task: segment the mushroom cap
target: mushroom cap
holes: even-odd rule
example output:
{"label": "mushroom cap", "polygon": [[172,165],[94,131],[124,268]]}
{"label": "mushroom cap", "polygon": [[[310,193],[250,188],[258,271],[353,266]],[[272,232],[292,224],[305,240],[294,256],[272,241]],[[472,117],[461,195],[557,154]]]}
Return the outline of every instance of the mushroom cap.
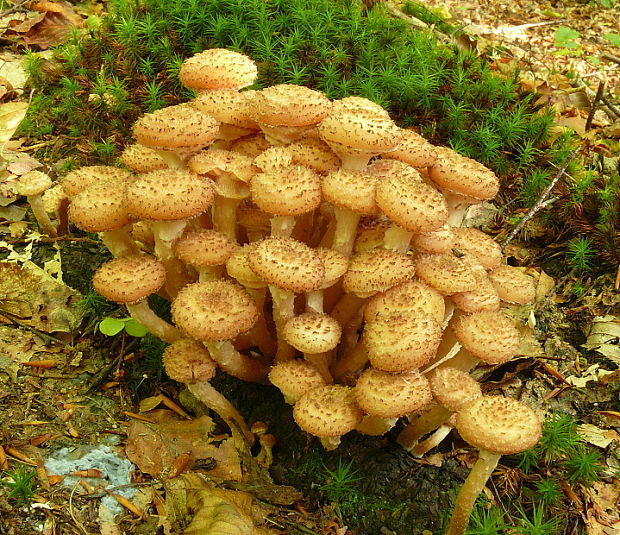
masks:
{"label": "mushroom cap", "polygon": [[428,379],[416,371],[411,371],[399,373],[390,373],[369,367],[360,376],[354,388],[356,400],[359,406],[368,414],[386,418],[400,417],[426,406],[432,401],[432,397]]}
{"label": "mushroom cap", "polygon": [[130,304],[138,302],[159,290],[164,284],[166,277],[166,271],[164,266],[156,257],[146,254],[133,254],[127,256],[116,258],[102,265],[95,273],[93,277],[93,288],[101,295],[112,302]]}
{"label": "mushroom cap", "polygon": [[435,400],[448,410],[455,412],[467,403],[472,400],[482,396],[481,385],[466,372],[450,366],[445,366],[433,370],[429,375],[430,389]]}
{"label": "mushroom cap", "polygon": [[373,114],[389,118],[389,113],[381,106],[375,102],[364,97],[356,96],[349,96],[343,98],[337,99],[333,101],[333,113],[342,111],[353,112],[361,111],[367,113]]}
{"label": "mushroom cap", "polygon": [[444,196],[431,186],[423,182],[421,177],[417,178],[401,175],[392,175],[378,183],[376,190],[376,202],[383,213],[399,226],[413,233],[428,232],[439,229],[446,223],[448,216],[448,207]]}
{"label": "mushroom cap", "polygon": [[340,341],[342,329],[338,321],[327,314],[311,312],[305,312],[288,320],[285,325],[283,331],[283,335],[286,341],[299,351],[310,354],[323,353],[334,349]]}
{"label": "mushroom cap", "polygon": [[208,180],[186,170],[180,169],[167,169],[152,172],[141,175],[128,186],[126,194],[126,205],[128,212],[136,218],[156,220],[180,220],[196,216],[207,210],[212,204],[214,197],[213,184]]}
{"label": "mushroom cap", "polygon": [[343,277],[343,287],[346,292],[354,293],[361,297],[367,297],[383,291],[412,278],[416,272],[412,258],[408,255],[380,248],[376,248],[365,252],[357,253],[351,258],[349,268]]}
{"label": "mushroom cap", "polygon": [[399,315],[379,316],[366,324],[363,334],[363,338],[368,352],[369,360],[374,368],[390,372],[399,372],[415,370],[428,363],[435,354],[441,341],[442,331],[440,323],[430,316],[419,313],[403,313]]}
{"label": "mushroom cap", "polygon": [[325,380],[318,369],[312,364],[302,359],[298,360],[292,359],[285,361],[279,362],[271,368],[268,376],[271,383],[279,389],[285,397],[287,403],[294,404],[305,394],[308,392],[326,385]]}
{"label": "mushroom cap", "polygon": [[306,138],[287,146],[292,156],[293,163],[310,168],[320,173],[326,173],[330,171],[337,170],[340,166],[340,159],[333,152],[326,143],[317,138]]}
{"label": "mushroom cap", "polygon": [[102,232],[121,228],[131,221],[125,202],[125,185],[107,182],[101,182],[92,184],[73,197],[68,211],[69,219],[79,228],[87,232]]}
{"label": "mushroom cap", "polygon": [[253,164],[261,170],[265,172],[268,172],[281,169],[289,166],[293,164],[293,153],[289,146],[274,146],[266,149],[254,158]]}
{"label": "mushroom cap", "polygon": [[454,236],[454,248],[461,252],[473,255],[482,265],[487,270],[493,269],[499,265],[503,257],[501,246],[490,236],[478,229],[469,227],[455,227],[451,229]]}
{"label": "mushroom cap", "polygon": [[318,255],[322,262],[325,270],[323,283],[321,284],[320,289],[324,289],[331,286],[346,273],[349,266],[349,258],[345,255],[330,248],[318,247],[313,251]]}
{"label": "mushroom cap", "polygon": [[279,84],[264,88],[256,93],[253,104],[253,118],[258,122],[270,126],[279,126],[302,127],[317,124],[330,112],[332,106],[330,100],[322,93],[304,86],[289,84]]}
{"label": "mushroom cap", "polygon": [[534,446],[542,435],[542,423],[540,418],[532,409],[513,399],[499,396],[483,396],[472,401],[465,405],[457,415],[456,426],[462,438],[474,447],[502,455],[518,453]]}
{"label": "mushroom cap", "polygon": [[437,161],[437,151],[435,147],[420,135],[409,129],[401,129],[402,137],[398,148],[382,156],[385,158],[398,160],[404,162],[417,168],[422,168],[431,166]]}
{"label": "mushroom cap", "polygon": [[500,299],[488,276],[482,264],[468,253],[462,258],[471,265],[473,274],[476,282],[474,289],[466,292],[452,294],[450,297],[456,308],[467,313],[471,313],[485,311],[495,311],[500,309]]}
{"label": "mushroom cap", "polygon": [[121,155],[121,160],[125,166],[138,173],[145,173],[162,169],[165,169],[169,166],[156,149],[144,146],[138,143],[134,143],[125,148]]}
{"label": "mushroom cap", "polygon": [[375,195],[377,188],[378,178],[365,172],[351,170],[340,169],[330,172],[324,177],[321,185],[324,198],[335,206],[348,209],[359,214],[374,215],[378,213],[378,207],[375,199]]}
{"label": "mushroom cap", "polygon": [[20,176],[19,178],[15,183],[15,188],[18,194],[26,197],[39,195],[52,186],[52,180],[48,175],[38,170],[32,170]]}
{"label": "mushroom cap", "polygon": [[422,314],[427,314],[441,324],[445,314],[445,304],[444,297],[434,289],[418,280],[410,280],[397,285],[385,291],[374,295],[366,304],[364,311],[365,321],[370,322],[380,317],[405,313],[409,315]]}
{"label": "mushroom cap", "polygon": [[453,328],[457,339],[471,354],[489,364],[500,364],[509,360],[518,353],[520,344],[520,333],[513,320],[500,311],[483,311],[459,317]]}
{"label": "mushroom cap", "polygon": [[421,254],[416,257],[415,263],[417,276],[430,286],[445,295],[469,291],[475,288],[476,281],[471,267],[460,258],[451,253],[445,253],[443,254]]}
{"label": "mushroom cap", "polygon": [[257,67],[254,61],[247,56],[231,50],[220,48],[212,48],[196,54],[185,60],[181,66],[179,73],[179,80],[186,87],[199,90],[222,89],[232,89],[239,90],[252,84],[257,76]]}
{"label": "mushroom cap", "polygon": [[454,235],[451,226],[446,224],[437,230],[423,233],[414,234],[411,239],[410,244],[412,248],[415,252],[422,252],[436,254],[450,253],[454,245]]}
{"label": "mushroom cap", "polygon": [[259,312],[253,299],[242,287],[229,281],[221,280],[215,280],[190,284],[184,287],[173,301],[171,309],[173,319],[176,325],[191,337],[198,340],[232,340],[239,334],[250,330],[258,319]]}
{"label": "mushroom cap", "polygon": [[163,362],[165,370],[169,377],[174,380],[186,384],[198,382],[207,381],[214,377],[217,369],[217,364],[211,357],[209,352],[204,345],[196,340],[188,338],[178,340],[167,346],[163,353]]}
{"label": "mushroom cap", "polygon": [[263,240],[257,244],[255,252],[248,257],[249,263],[253,271],[269,284],[298,293],[314,290],[319,288],[323,281],[325,271],[322,261],[315,251],[305,244],[291,238],[271,237]]}
{"label": "mushroom cap", "polygon": [[230,150],[254,158],[258,156],[265,150],[272,146],[262,133],[251,135],[240,139],[236,141],[231,145]]}
{"label": "mushroom cap", "polygon": [[232,241],[223,233],[210,229],[202,229],[187,232],[180,238],[176,242],[173,247],[175,256],[188,265],[199,267],[221,265],[225,264],[238,247],[237,243]]}
{"label": "mushroom cap", "polygon": [[219,122],[208,114],[200,112],[185,103],[159,109],[153,112],[145,114],[134,123],[133,132],[138,143],[148,147],[165,150],[192,149],[209,145],[218,137],[219,129]]}
{"label": "mushroom cap", "polygon": [[486,200],[494,198],[499,189],[499,180],[493,172],[482,164],[470,158],[465,157],[446,147],[436,147],[437,153],[437,159],[435,163],[429,170],[429,175],[432,181],[443,189],[480,200]]}
{"label": "mushroom cap", "polygon": [[305,431],[315,436],[322,437],[335,437],[340,436],[354,429],[362,418],[363,412],[356,403],[352,388],[340,385],[327,385],[320,388],[315,389],[303,395],[296,403],[293,410],[293,416],[297,424]]}
{"label": "mushroom cap", "polygon": [[277,215],[300,215],[310,212],[318,207],[321,202],[321,184],[319,175],[311,169],[297,165],[291,165],[255,175],[252,180],[250,187],[253,201],[258,207],[267,212]]}
{"label": "mushroom cap", "polygon": [[91,185],[96,183],[103,182],[114,184],[123,184],[128,182],[134,178],[134,175],[128,171],[114,166],[84,166],[69,172],[62,180],[61,184],[66,195],[71,199],[79,193]]}
{"label": "mushroom cap", "polygon": [[255,253],[258,242],[253,242],[237,248],[231,255],[226,262],[226,270],[229,276],[235,279],[245,286],[255,288],[262,288],[268,285],[257,274],[250,266],[249,258]]}
{"label": "mushroom cap", "polygon": [[519,268],[507,265],[501,265],[492,270],[489,274],[490,279],[501,300],[511,303],[524,304],[530,303],[534,301],[536,294],[536,288],[534,279]]}
{"label": "mushroom cap", "polygon": [[246,183],[249,182],[258,170],[253,165],[253,159],[249,156],[227,150],[211,148],[193,155],[188,161],[187,165],[190,170],[200,175],[208,175],[211,177],[217,177],[223,174],[231,175],[236,179]]}
{"label": "mushroom cap", "polygon": [[258,130],[259,128],[255,121],[251,117],[251,113],[254,97],[257,92],[251,90],[239,92],[236,89],[214,89],[201,93],[193,100],[189,102],[190,105],[201,112],[209,114],[221,123],[235,126],[241,128],[253,130]]}

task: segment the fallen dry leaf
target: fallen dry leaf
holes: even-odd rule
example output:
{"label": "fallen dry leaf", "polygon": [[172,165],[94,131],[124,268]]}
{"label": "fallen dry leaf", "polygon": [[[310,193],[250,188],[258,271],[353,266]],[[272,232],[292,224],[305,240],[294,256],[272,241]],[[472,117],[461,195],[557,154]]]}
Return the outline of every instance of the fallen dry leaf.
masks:
{"label": "fallen dry leaf", "polygon": [[149,412],[148,416],[152,423],[132,419],[129,425],[126,451],[128,458],[138,466],[141,471],[157,477],[168,475],[176,459],[183,454],[189,454],[192,460],[191,466],[200,460],[213,459],[217,465],[208,472],[211,476],[240,481],[242,474],[239,456],[231,440],[224,440],[219,446],[209,443],[209,435],[213,429],[213,421],[207,416],[202,416],[190,421],[179,418],[174,412],[162,409]]}
{"label": "fallen dry leaf", "polygon": [[620,366],[620,317],[611,315],[593,317],[587,336],[586,342],[582,347],[599,352],[616,364]]}
{"label": "fallen dry leaf", "polygon": [[12,137],[25,115],[29,105],[25,102],[8,102],[0,105],[0,145],[3,145]]}

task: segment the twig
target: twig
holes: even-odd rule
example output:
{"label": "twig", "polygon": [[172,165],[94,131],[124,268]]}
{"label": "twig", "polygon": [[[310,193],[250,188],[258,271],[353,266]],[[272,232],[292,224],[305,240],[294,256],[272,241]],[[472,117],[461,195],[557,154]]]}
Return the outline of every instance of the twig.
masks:
{"label": "twig", "polygon": [[48,342],[52,342],[57,343],[66,347],[73,349],[71,345],[40,330],[30,326],[14,318],[11,314],[1,311],[0,312],[0,316],[1,316],[8,320],[16,326],[27,330],[36,334],[41,337]]}
{"label": "twig", "polygon": [[585,124],[585,130],[586,132],[591,128],[594,116],[599,103],[604,93],[605,85],[605,81],[600,81],[594,98],[591,104],[591,108]]}
{"label": "twig", "polygon": [[606,59],[613,62],[620,64],[620,57],[619,57],[608,52],[604,52],[602,55],[602,58]]}
{"label": "twig", "polygon": [[390,14],[400,19],[417,28],[431,31],[445,42],[450,42],[454,43],[454,39],[432,27],[423,21],[411,15],[405,13],[391,1],[384,2],[384,4]]}
{"label": "twig", "polygon": [[[53,243],[61,241],[74,242],[78,242],[91,243],[102,247],[102,242],[88,238],[83,238],[66,236],[50,237],[41,237],[36,239],[35,242],[38,243]],[[12,245],[14,245],[32,242],[34,240],[25,238],[23,239],[18,239],[5,242]]]}
{"label": "twig", "polygon": [[571,152],[563,165],[545,189],[540,195],[533,207],[529,210],[501,244],[502,251],[523,228],[532,217],[540,210],[544,207],[545,200],[557,183],[573,160],[577,155],[581,149],[578,147]]}

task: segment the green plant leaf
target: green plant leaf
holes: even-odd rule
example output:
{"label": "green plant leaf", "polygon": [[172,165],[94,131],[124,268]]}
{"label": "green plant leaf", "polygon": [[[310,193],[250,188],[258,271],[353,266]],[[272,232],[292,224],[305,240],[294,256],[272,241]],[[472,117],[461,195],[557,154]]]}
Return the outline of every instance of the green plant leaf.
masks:
{"label": "green plant leaf", "polygon": [[580,37],[580,33],[572,28],[564,26],[559,26],[554,35],[555,39],[555,46],[562,48],[575,49],[579,47],[579,44],[574,41],[576,39]]}
{"label": "green plant leaf", "polygon": [[104,335],[109,336],[114,336],[122,331],[125,326],[125,321],[121,319],[108,317],[102,320],[99,324],[99,329]]}
{"label": "green plant leaf", "polygon": [[135,337],[144,337],[149,331],[141,324],[132,318],[128,318],[125,323],[125,329],[128,334]]}
{"label": "green plant leaf", "polygon": [[607,33],[602,36],[606,39],[614,46],[620,48],[620,34],[612,33]]}

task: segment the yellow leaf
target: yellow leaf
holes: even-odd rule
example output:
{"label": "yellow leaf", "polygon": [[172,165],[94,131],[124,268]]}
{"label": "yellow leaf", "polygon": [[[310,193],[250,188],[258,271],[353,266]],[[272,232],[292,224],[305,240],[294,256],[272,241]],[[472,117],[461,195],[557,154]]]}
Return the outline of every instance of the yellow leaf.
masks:
{"label": "yellow leaf", "polygon": [[28,103],[24,102],[9,102],[0,105],[0,145],[4,145],[13,135],[24,117],[28,108]]}

